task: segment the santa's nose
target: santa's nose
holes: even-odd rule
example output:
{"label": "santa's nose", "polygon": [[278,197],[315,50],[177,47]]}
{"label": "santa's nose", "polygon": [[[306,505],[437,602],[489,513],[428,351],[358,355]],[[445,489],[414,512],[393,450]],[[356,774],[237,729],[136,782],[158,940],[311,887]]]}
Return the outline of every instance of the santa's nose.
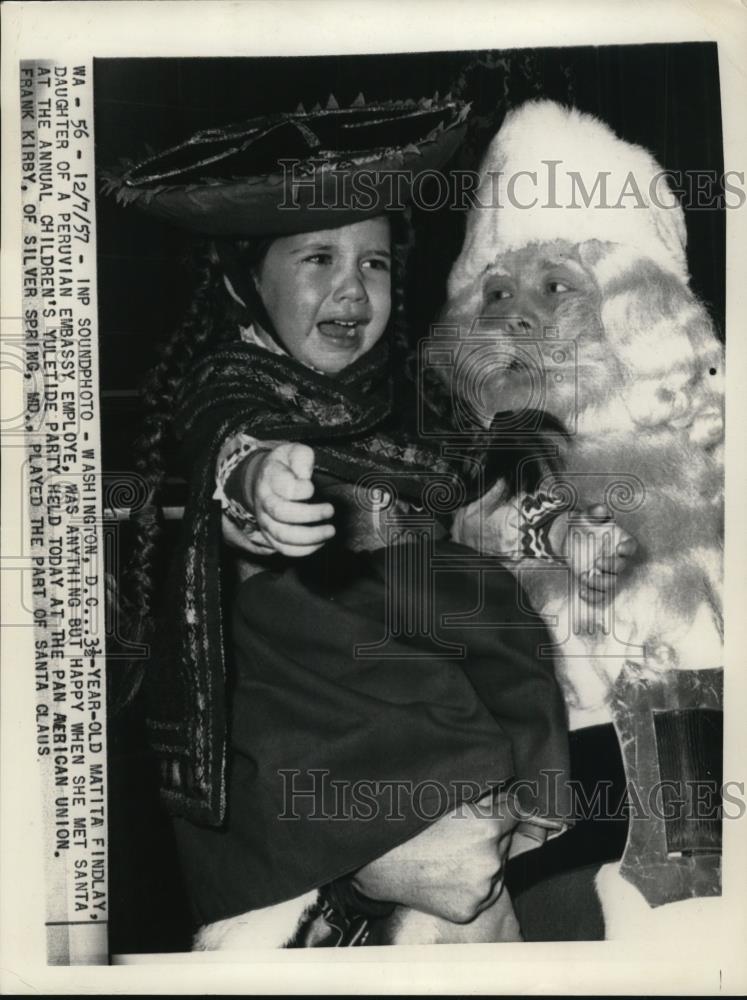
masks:
{"label": "santa's nose", "polygon": [[528,313],[523,313],[519,315],[506,315],[501,318],[501,327],[508,333],[519,336],[526,336],[536,331],[537,326],[537,322],[534,316]]}

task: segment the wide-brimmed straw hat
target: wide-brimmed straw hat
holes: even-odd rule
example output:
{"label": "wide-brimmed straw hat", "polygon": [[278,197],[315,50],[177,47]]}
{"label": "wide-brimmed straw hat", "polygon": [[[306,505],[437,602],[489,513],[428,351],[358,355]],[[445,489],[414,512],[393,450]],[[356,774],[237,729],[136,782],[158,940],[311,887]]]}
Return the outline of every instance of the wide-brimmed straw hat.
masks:
{"label": "wide-brimmed straw hat", "polygon": [[341,108],[332,96],[326,107],[260,116],[232,125],[201,131],[174,147],[104,176],[105,186],[121,203],[134,205],[152,215],[198,233],[216,237],[269,236],[323,229],[405,207],[426,174],[437,170],[451,158],[463,139],[470,106],[447,96],[441,100],[437,93],[433,98],[366,104],[361,94],[351,107]]}

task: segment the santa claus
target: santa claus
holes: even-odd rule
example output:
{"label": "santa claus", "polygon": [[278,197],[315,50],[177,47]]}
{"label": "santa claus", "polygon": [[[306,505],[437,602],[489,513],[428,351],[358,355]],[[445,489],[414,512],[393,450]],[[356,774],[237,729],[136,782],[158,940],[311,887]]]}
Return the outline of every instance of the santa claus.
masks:
{"label": "santa claus", "polygon": [[[644,149],[618,138],[604,123],[575,109],[540,100],[511,111],[486,153],[462,251],[452,269],[439,337],[454,338],[452,375],[462,404],[476,422],[505,433],[507,440],[544,441],[541,452],[456,518],[455,537],[485,551],[511,558],[526,590],[555,632],[554,655],[565,692],[571,730],[613,722],[622,747],[629,796],[641,796],[642,809],[632,811],[623,862],[604,866],[596,879],[608,936],[649,935],[677,920],[694,907],[700,909],[720,892],[717,822],[705,832],[686,793],[674,819],[656,806],[663,782],[678,788],[718,772],[721,740],[716,736],[722,666],[723,350],[706,309],[689,288],[684,214],[659,163]],[[598,557],[578,551],[589,535],[574,524],[601,500],[614,517],[597,536]],[[636,538],[639,547],[622,575],[617,543],[623,530]],[[593,566],[590,575],[572,572],[576,565]]]}

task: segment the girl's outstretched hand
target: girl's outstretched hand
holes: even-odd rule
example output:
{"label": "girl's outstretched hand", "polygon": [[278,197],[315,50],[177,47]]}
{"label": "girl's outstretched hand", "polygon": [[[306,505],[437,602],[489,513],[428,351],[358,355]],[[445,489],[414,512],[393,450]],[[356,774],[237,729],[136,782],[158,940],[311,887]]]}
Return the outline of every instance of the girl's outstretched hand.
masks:
{"label": "girl's outstretched hand", "polygon": [[287,556],[302,557],[317,551],[335,532],[334,525],[322,523],[332,518],[335,510],[330,503],[312,504],[308,502],[313,495],[314,487],[312,480],[315,458],[313,448],[299,443],[283,443],[268,451],[260,452],[245,465],[244,491],[262,533],[270,549]]}

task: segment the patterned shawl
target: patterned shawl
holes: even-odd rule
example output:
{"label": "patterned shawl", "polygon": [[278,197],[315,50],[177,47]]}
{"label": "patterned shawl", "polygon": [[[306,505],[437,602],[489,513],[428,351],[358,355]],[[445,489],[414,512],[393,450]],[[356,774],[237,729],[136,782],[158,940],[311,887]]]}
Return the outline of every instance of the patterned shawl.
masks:
{"label": "patterned shawl", "polygon": [[422,505],[424,487],[433,485],[434,471],[452,491],[461,481],[460,470],[443,458],[437,448],[415,442],[396,428],[388,346],[381,340],[372,350],[335,376],[320,375],[297,361],[241,342],[222,347],[194,367],[178,401],[174,425],[191,465],[188,502],[166,600],[165,628],[159,629],[153,644],[159,669],[145,671],[151,741],[161,760],[161,794],[170,811],[201,824],[220,825],[226,810],[226,677],[222,620],[220,505],[213,499],[217,453],[228,436],[243,430],[260,439],[281,439],[314,443],[317,469],[353,484],[366,474],[376,473],[378,484],[390,477],[401,497]]}

